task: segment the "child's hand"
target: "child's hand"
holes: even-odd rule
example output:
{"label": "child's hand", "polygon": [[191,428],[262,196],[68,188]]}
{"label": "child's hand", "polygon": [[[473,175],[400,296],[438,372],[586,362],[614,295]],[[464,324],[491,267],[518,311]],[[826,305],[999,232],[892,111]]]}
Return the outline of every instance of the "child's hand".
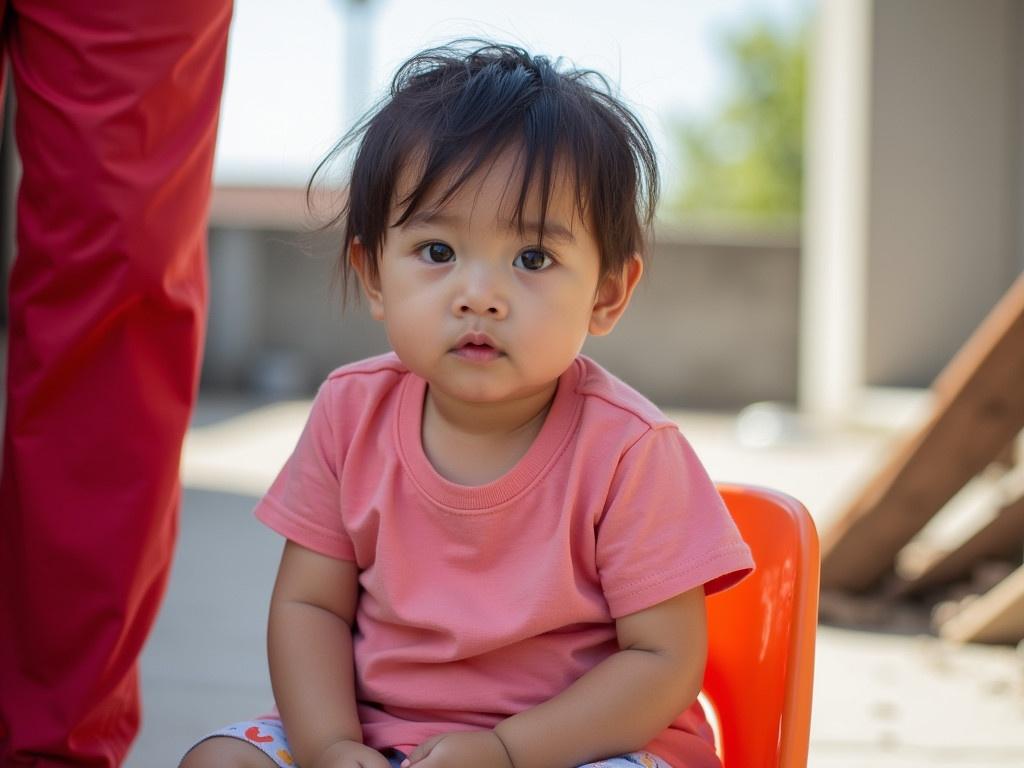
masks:
{"label": "child's hand", "polygon": [[333,744],[325,750],[316,760],[311,768],[389,768],[389,762],[380,752],[357,741],[343,740]]}
{"label": "child's hand", "polygon": [[403,764],[403,768],[481,768],[514,768],[509,755],[500,739],[494,731],[474,731],[449,733],[432,737],[418,746]]}

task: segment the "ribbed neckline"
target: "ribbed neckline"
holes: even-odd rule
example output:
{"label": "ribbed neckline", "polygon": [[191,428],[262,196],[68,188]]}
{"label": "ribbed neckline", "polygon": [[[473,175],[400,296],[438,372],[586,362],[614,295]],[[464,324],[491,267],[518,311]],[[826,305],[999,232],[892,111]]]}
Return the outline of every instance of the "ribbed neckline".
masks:
{"label": "ribbed neckline", "polygon": [[421,492],[439,505],[463,512],[487,511],[507,503],[529,488],[543,476],[567,444],[579,417],[582,401],[577,395],[577,385],[581,376],[583,363],[578,357],[559,379],[557,390],[542,428],[526,453],[505,475],[485,485],[468,486],[450,482],[436,471],[422,449],[421,428],[427,382],[413,373],[408,374],[401,386],[396,435],[400,458]]}

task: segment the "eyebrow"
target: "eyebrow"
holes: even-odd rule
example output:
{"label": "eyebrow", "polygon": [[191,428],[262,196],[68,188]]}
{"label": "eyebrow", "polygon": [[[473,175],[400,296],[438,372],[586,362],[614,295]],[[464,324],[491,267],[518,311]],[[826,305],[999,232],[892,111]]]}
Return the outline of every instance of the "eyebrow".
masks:
{"label": "eyebrow", "polygon": [[[434,225],[454,227],[464,223],[461,217],[441,211],[421,210],[413,214],[400,226],[405,229]],[[576,241],[570,229],[558,221],[546,220],[544,225],[543,234],[545,239],[555,239],[571,243]],[[540,232],[540,221],[526,220],[523,224],[523,230],[527,232]],[[508,229],[518,229],[513,221],[508,221]]]}

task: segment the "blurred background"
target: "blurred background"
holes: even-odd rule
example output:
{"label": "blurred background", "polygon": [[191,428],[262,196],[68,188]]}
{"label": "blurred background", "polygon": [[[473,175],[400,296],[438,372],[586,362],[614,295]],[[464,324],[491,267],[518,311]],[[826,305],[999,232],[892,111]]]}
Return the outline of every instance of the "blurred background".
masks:
{"label": "blurred background", "polygon": [[[842,519],[940,409],[933,383],[1024,270],[1024,0],[521,0],[513,4],[476,0],[236,0],[219,137],[210,225],[211,306],[200,401],[182,458],[185,495],[175,577],[142,665],[148,717],[130,766],[169,765],[203,731],[265,710],[270,697],[263,650],[265,608],[281,542],[252,521],[248,513],[294,445],[318,382],[334,367],[388,349],[383,331],[355,301],[345,309],[334,277],[340,236],[307,207],[305,186],[314,168],[353,121],[383,95],[394,69],[415,50],[464,35],[496,38],[605,72],[649,127],[661,160],[664,191],[645,280],[615,334],[589,342],[585,351],[676,417],[715,479],[767,484],[801,498],[824,533]],[[815,766],[1024,765],[1024,658],[1013,634],[988,647],[939,640],[941,619],[1015,573],[1018,601],[1024,533],[1019,423],[996,463],[970,478],[902,553],[895,570],[919,574],[1011,506],[1017,522],[1002,535],[1001,566],[977,558],[955,586],[922,602],[881,590],[867,596],[824,595],[810,761]],[[18,168],[12,140],[3,143],[2,252],[5,269],[13,257],[12,209]]]}
{"label": "blurred background", "polygon": [[652,131],[662,161],[664,188],[649,279],[618,333],[592,344],[587,351],[663,405],[733,409],[764,400],[796,404],[824,416],[845,418],[895,389],[926,387],[1024,267],[1021,215],[1021,4],[1015,0],[909,0],[813,3],[809,0],[640,0],[631,4],[527,0],[514,4],[449,0],[427,4],[404,0],[305,0],[284,7],[269,0],[241,0],[236,7],[219,142],[211,233],[212,308],[203,385],[209,389],[247,388],[274,396],[308,393],[331,367],[385,349],[383,332],[356,308],[344,315],[331,276],[337,256],[337,232],[317,235],[302,192],[313,168],[356,117],[382,95],[396,66],[414,50],[458,36],[481,35],[515,42],[609,74]]}
{"label": "blurred background", "polygon": [[[316,164],[358,116],[384,94],[395,68],[415,50],[463,35],[507,40],[607,74],[647,124],[657,145],[665,183],[650,277],[621,333],[587,349],[612,369],[644,369],[636,385],[663,404],[730,407],[765,398],[795,399],[797,378],[797,331],[804,98],[811,4],[802,0],[742,0],[674,3],[645,0],[627,7],[611,3],[524,1],[514,5],[453,0],[427,4],[403,0],[309,0],[286,11],[266,0],[243,0],[236,8],[221,126],[211,238],[214,290],[204,384],[211,388],[248,387],[274,396],[306,392],[333,366],[386,349],[383,331],[356,308],[344,315],[329,277],[337,257],[337,232],[314,237],[302,190]],[[760,357],[744,376],[729,375],[733,366],[759,349]],[[655,339],[668,354],[652,360],[640,338]],[[735,316],[751,300],[758,301],[758,321]],[[723,366],[720,343],[734,349],[734,361]],[[343,168],[335,168],[334,182],[343,183]]]}
{"label": "blurred background", "polygon": [[[338,286],[332,282],[339,234],[315,231],[323,221],[306,206],[305,186],[314,168],[354,120],[384,94],[395,67],[415,50],[460,36],[476,35],[506,40],[607,73],[650,128],[662,163],[664,185],[648,278],[618,332],[587,347],[588,352],[662,405],[734,410],[759,401],[780,402],[831,419],[872,418],[871,406],[899,397],[901,388],[926,388],[1024,267],[1021,20],[1020,0],[708,0],[609,2],[522,0],[514,5],[467,0],[302,0],[283,6],[270,0],[238,0],[233,23],[218,146],[210,227],[211,314],[202,383],[205,391],[247,391],[273,397],[309,394],[330,368],[387,348],[384,334],[356,305],[343,314]],[[10,221],[17,170],[13,141],[5,141],[4,214]],[[13,259],[13,226],[4,226],[3,263]],[[342,167],[330,179],[343,184]]]}

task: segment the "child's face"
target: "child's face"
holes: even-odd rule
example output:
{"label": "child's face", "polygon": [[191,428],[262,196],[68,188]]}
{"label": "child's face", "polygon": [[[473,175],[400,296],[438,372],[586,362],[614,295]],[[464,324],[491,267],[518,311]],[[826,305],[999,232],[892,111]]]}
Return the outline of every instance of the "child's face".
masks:
{"label": "child's face", "polygon": [[[549,201],[542,250],[538,247],[539,194],[533,194],[524,208],[525,233],[520,234],[512,214],[520,186],[513,157],[507,152],[470,179],[442,208],[436,208],[436,198],[427,200],[403,225],[388,229],[378,265],[379,280],[369,280],[360,246],[353,246],[353,264],[362,281],[374,317],[383,321],[395,352],[408,367],[450,398],[467,403],[499,403],[553,392],[557,380],[579,352],[588,333],[608,333],[621,313],[640,273],[639,259],[634,259],[626,279],[603,280],[599,291],[600,259],[598,245],[576,208],[574,191],[569,184],[554,184]],[[409,190],[400,185],[396,199],[401,200]],[[392,210],[391,221],[398,219],[399,211]]]}

